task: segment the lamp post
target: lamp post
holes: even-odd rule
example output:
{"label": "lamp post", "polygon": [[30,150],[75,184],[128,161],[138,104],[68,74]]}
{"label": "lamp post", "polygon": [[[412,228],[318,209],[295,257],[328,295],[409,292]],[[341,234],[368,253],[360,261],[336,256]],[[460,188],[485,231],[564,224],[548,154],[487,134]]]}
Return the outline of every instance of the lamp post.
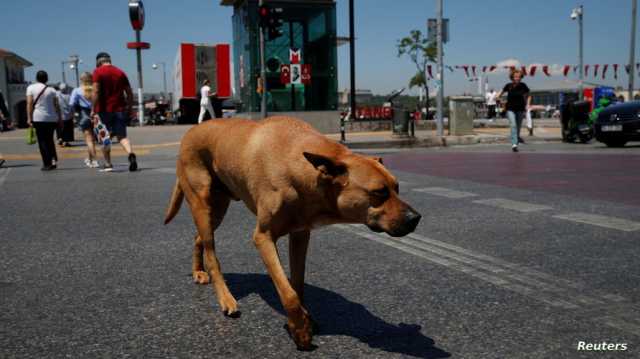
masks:
{"label": "lamp post", "polygon": [[437,32],[436,36],[437,46],[437,82],[438,86],[437,101],[437,111],[436,120],[437,136],[442,137],[443,135],[443,120],[444,82],[443,59],[443,32],[442,34],[443,26],[443,0],[437,0],[437,5],[436,9],[437,17]]}
{"label": "lamp post", "polygon": [[636,28],[637,6],[637,0],[632,0],[632,9],[631,14],[632,18],[631,29],[630,50],[629,71],[629,77],[628,92],[629,100],[633,99],[634,82],[635,72],[635,44]]}
{"label": "lamp post", "polygon": [[168,96],[167,97],[167,93],[166,71],[166,63],[164,62],[157,62],[159,63],[154,63],[152,66],[153,69],[156,70],[159,68],[158,64],[162,65],[163,71],[163,98],[166,100]]}
{"label": "lamp post", "polygon": [[78,55],[71,55],[68,60],[64,60],[61,62],[62,66],[62,82],[66,84],[66,69],[65,67],[68,63],[70,69],[75,70],[76,80],[76,87],[79,87],[79,71],[78,67],[82,62]]}
{"label": "lamp post", "polygon": [[581,5],[571,11],[571,20],[578,20],[579,32],[579,49],[578,53],[579,61],[579,73],[578,96],[580,101],[584,100],[583,99],[583,85],[584,77],[583,54],[583,6]]}

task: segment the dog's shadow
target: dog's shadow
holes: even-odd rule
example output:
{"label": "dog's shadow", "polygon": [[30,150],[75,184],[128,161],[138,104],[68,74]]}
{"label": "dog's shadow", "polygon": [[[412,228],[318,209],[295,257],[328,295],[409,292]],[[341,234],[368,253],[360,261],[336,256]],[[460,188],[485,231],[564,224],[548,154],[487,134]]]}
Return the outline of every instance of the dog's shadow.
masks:
{"label": "dog's shadow", "polygon": [[[396,325],[388,323],[370,312],[361,304],[353,302],[334,292],[314,286],[305,284],[305,305],[319,327],[319,335],[343,335],[355,338],[372,348],[376,348],[389,352],[397,353],[422,358],[448,358],[451,354],[436,347],[434,340],[422,334],[420,325],[400,323]],[[225,278],[230,290],[238,300],[253,293],[257,294],[274,309],[283,315],[286,315],[269,276],[262,274],[251,274],[227,273]]]}

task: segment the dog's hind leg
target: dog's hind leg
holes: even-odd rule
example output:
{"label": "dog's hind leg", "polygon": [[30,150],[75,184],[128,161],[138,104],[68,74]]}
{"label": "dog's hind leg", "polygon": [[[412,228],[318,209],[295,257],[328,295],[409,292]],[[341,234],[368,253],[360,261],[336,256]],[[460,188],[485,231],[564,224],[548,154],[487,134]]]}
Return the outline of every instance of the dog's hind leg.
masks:
{"label": "dog's hind leg", "polygon": [[[210,281],[210,275],[205,271],[203,259],[203,254],[205,254],[205,250],[204,243],[201,236],[197,234],[194,239],[194,243],[192,263],[192,274],[194,283],[201,284],[208,284]],[[215,231],[221,223],[227,210],[230,201],[228,197],[223,194],[215,193],[212,198],[210,205],[211,205],[211,219],[212,231],[215,232]],[[215,254],[215,239],[213,245],[213,256],[217,263],[217,258]]]}
{"label": "dog's hind leg", "polygon": [[305,267],[307,251],[310,235],[310,231],[308,230],[297,232],[291,232],[289,235],[289,251],[290,277],[291,285],[298,295],[301,302],[304,303],[303,295],[304,297],[304,285]]}
{"label": "dog's hind leg", "polygon": [[[212,185],[211,175],[207,172],[191,169],[188,181],[189,186],[182,186],[193,216],[198,232],[194,245],[194,269],[201,269],[200,254],[201,252],[207,270],[206,274],[210,277],[221,309],[225,315],[234,317],[239,315],[235,298],[231,294],[222,275],[219,262],[215,252],[214,231],[220,225],[228,207],[230,200],[225,193],[217,191]],[[207,278],[196,271],[193,273],[195,281],[199,277],[203,280]]]}

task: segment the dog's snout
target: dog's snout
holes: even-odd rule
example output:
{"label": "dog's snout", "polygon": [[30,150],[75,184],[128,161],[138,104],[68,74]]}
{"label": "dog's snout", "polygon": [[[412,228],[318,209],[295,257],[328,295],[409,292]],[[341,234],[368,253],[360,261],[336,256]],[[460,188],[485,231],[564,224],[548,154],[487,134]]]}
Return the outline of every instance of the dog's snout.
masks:
{"label": "dog's snout", "polygon": [[405,226],[412,232],[417,226],[421,219],[421,215],[420,214],[413,210],[409,210],[406,214]]}

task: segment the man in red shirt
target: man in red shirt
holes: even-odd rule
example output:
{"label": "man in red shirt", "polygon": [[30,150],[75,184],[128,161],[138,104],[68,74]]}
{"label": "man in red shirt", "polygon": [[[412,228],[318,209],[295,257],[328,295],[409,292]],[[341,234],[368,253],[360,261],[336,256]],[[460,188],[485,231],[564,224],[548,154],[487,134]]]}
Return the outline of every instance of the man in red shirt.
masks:
{"label": "man in red shirt", "polygon": [[[135,154],[132,151],[131,144],[127,137],[126,122],[132,112],[133,96],[132,91],[127,76],[122,70],[111,64],[111,59],[109,54],[102,52],[96,56],[96,68],[93,74],[93,103],[91,116],[95,125],[100,121],[105,124],[111,135],[117,137],[124,150],[128,153],[129,171],[136,171],[138,167]],[[103,150],[105,161],[105,171],[111,171],[113,167],[111,162],[110,147],[104,147]]]}

